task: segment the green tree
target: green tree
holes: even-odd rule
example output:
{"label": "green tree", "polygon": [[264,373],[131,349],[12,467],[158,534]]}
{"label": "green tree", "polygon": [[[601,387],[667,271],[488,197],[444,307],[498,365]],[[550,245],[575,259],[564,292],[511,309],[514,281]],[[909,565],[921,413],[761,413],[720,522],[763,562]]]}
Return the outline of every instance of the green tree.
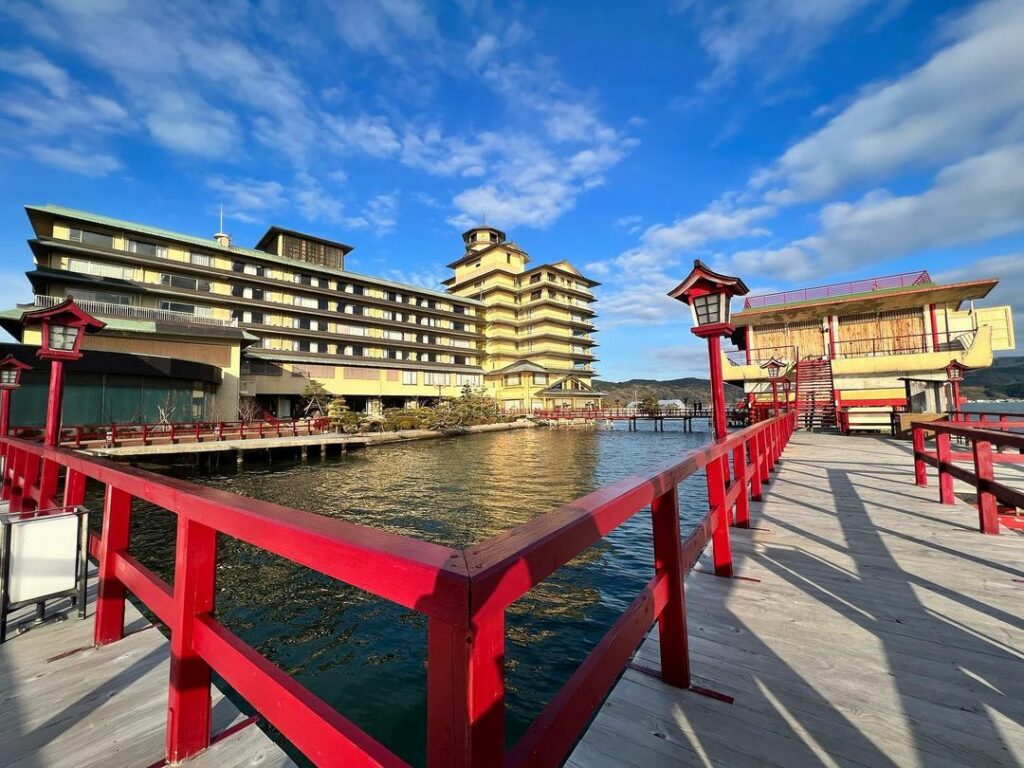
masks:
{"label": "green tree", "polygon": [[645,395],[641,400],[638,407],[641,414],[652,416],[660,415],[661,409],[659,401],[652,395]]}

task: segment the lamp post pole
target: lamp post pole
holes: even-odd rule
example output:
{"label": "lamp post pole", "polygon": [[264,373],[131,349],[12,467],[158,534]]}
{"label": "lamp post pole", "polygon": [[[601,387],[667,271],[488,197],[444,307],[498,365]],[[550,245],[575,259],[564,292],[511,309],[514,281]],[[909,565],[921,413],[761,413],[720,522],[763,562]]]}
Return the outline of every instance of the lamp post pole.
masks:
{"label": "lamp post pole", "polygon": [[771,384],[772,388],[773,402],[773,407],[774,415],[778,416],[780,412],[779,406],[778,391],[778,384],[776,380],[772,380]]}
{"label": "lamp post pole", "polygon": [[727,433],[727,427],[723,372],[721,359],[720,336],[714,335],[707,338],[710,370],[710,379],[712,395],[713,423],[713,433],[716,440],[724,438]]}
{"label": "lamp post pole", "polygon": [[44,445],[54,447],[58,445],[61,425],[64,378],[64,360],[51,359],[51,363],[46,415]]}

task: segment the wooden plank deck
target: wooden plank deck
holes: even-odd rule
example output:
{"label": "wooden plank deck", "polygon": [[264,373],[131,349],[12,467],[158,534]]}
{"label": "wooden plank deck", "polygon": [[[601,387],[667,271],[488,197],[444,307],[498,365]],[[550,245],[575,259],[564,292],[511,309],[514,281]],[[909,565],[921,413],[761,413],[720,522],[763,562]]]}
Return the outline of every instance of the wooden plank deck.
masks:
{"label": "wooden plank deck", "polygon": [[[708,573],[694,573],[685,582],[694,684],[734,697],[734,704],[664,685],[657,677],[634,668],[626,671],[566,764],[575,768],[686,766],[1021,766],[1024,757],[1024,537],[1004,529],[1000,537],[979,534],[974,507],[939,505],[933,470],[928,488],[914,486],[910,443],[870,437],[858,438],[797,432],[762,503],[753,505],[753,530],[732,530],[737,574],[757,581],[719,579]],[[636,668],[659,669],[658,633],[651,632],[634,659]],[[1024,486],[1021,466],[1003,466],[998,475]],[[970,499],[974,489],[958,484],[957,495]]]}
{"label": "wooden plank deck", "polygon": [[[129,603],[126,607],[126,632],[133,632],[119,642],[100,648],[92,648],[92,600],[86,620],[78,620],[76,612],[67,612],[67,601],[54,603],[57,608],[64,606],[65,620],[35,627],[20,635],[13,632],[0,648],[0,765],[9,768],[108,768],[115,766],[143,768],[160,765],[164,755],[169,657],[168,641]],[[213,692],[213,734],[230,731],[203,753],[183,764],[197,768],[290,767],[295,765],[254,723],[249,722],[216,687]],[[25,608],[12,624],[32,613]]]}

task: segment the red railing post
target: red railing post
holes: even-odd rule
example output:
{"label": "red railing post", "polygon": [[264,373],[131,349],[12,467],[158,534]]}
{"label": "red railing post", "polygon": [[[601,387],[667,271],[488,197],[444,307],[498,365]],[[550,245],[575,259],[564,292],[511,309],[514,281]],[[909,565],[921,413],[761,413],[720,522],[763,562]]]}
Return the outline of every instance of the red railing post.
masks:
{"label": "red railing post", "polygon": [[200,441],[201,425],[197,422],[194,429],[194,438],[196,443],[199,443]]}
{"label": "red railing post", "polygon": [[734,482],[739,484],[741,490],[736,498],[735,517],[735,526],[743,528],[749,527],[750,514],[749,509],[749,499],[747,491],[748,478],[746,470],[747,466],[746,443],[742,442],[733,449]]}
{"label": "red railing post", "polygon": [[994,478],[991,442],[974,439],[973,444],[973,453],[975,472],[977,479],[977,503],[979,515],[979,530],[986,534],[999,534],[997,499],[988,489],[988,485]]}
{"label": "red railing post", "polygon": [[651,506],[656,577],[667,579],[668,595],[666,604],[658,619],[662,680],[667,684],[681,688],[689,687],[691,682],[683,579],[684,575],[682,561],[677,486],[673,486],[670,490],[655,499]]}
{"label": "red railing post", "polygon": [[170,676],[166,741],[166,755],[169,763],[177,763],[207,748],[210,742],[211,668],[193,649],[195,616],[213,611],[216,564],[216,530],[198,523],[179,513],[178,520],[174,588],[173,623],[170,644]]}
{"label": "red railing post", "polygon": [[116,423],[111,423],[110,434],[110,438],[109,438],[111,446],[116,446],[118,439],[118,432]]}
{"label": "red railing post", "polygon": [[148,436],[149,438],[149,427],[148,423],[144,423],[142,429],[142,441],[144,446],[147,446],[149,443]]}
{"label": "red railing post", "polygon": [[917,486],[927,486],[927,466],[924,460],[925,446],[925,432],[923,427],[918,425],[913,425],[912,430],[914,460],[915,482]]}
{"label": "red railing post", "polygon": [[770,466],[769,447],[766,429],[762,428],[758,433],[757,437],[761,462],[759,470],[762,486],[770,482]]}
{"label": "red railing post", "polygon": [[78,425],[75,429],[75,447],[80,449],[83,435],[83,427]]}
{"label": "red railing post", "polygon": [[503,674],[504,660],[504,611],[499,609],[486,617],[476,616],[471,628],[459,627],[432,616],[428,623],[428,759],[428,768],[488,768],[502,765],[504,758],[505,707]]}
{"label": "red railing post", "polygon": [[86,475],[76,470],[68,469],[65,476],[63,499],[63,506],[68,507],[77,506],[83,503],[86,489]]}
{"label": "red railing post", "polygon": [[950,449],[950,434],[943,432],[936,432],[937,460],[939,479],[940,502],[944,504],[955,504],[955,498],[953,488],[953,477],[944,469],[944,465],[951,462]]}
{"label": "red railing post", "polygon": [[170,424],[170,432],[169,437],[171,445],[176,443],[176,425],[173,421]]}
{"label": "red railing post", "polygon": [[224,421],[218,421],[217,430],[217,441],[223,441],[224,437]]}
{"label": "red railing post", "polygon": [[132,498],[128,493],[109,484],[106,489],[102,526],[102,536],[99,547],[98,586],[94,632],[94,642],[98,647],[122,639],[124,630],[125,598],[126,590],[115,574],[115,553],[128,550]]}
{"label": "red railing post", "polygon": [[56,497],[59,478],[60,465],[55,461],[47,459],[43,459],[41,473],[39,483],[39,493],[37,499],[37,508],[52,508],[57,506]]}
{"label": "red railing post", "polygon": [[750,478],[751,488],[751,499],[754,501],[761,501],[763,497],[762,487],[761,466],[762,457],[761,452],[760,441],[757,434],[747,441],[750,451],[753,472]]}
{"label": "red railing post", "polygon": [[705,469],[708,488],[708,496],[712,525],[713,558],[716,576],[732,577],[732,559],[729,529],[730,515],[725,503],[726,494],[725,479],[727,456],[720,456],[707,464]]}

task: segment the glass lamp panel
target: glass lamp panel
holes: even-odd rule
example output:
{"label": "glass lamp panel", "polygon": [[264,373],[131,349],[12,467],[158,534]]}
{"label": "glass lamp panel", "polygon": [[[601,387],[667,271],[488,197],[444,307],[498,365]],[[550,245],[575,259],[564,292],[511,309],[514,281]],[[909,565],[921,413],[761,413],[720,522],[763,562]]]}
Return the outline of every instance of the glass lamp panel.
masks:
{"label": "glass lamp panel", "polygon": [[720,322],[720,307],[719,296],[710,294],[699,296],[695,296],[692,304],[696,321],[699,326],[714,324]]}
{"label": "glass lamp panel", "polygon": [[16,371],[9,369],[0,370],[0,383],[7,385],[13,385],[16,381]]}
{"label": "glass lamp panel", "polygon": [[52,325],[49,329],[49,346],[51,350],[58,351],[73,351],[75,346],[79,331],[78,327]]}

